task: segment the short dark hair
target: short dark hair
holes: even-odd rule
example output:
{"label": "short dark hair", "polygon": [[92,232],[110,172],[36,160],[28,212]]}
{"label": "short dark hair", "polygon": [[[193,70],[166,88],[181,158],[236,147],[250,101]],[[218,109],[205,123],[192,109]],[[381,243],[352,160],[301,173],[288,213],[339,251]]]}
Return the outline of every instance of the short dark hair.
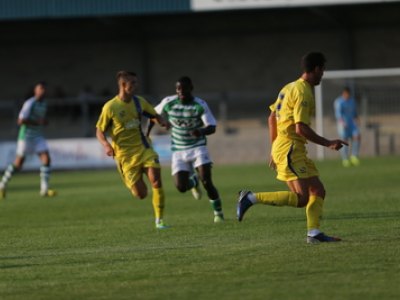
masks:
{"label": "short dark hair", "polygon": [[127,81],[129,77],[137,77],[137,74],[134,72],[121,70],[117,72],[116,77],[117,81],[119,81],[121,79],[125,81]]}
{"label": "short dark hair", "polygon": [[307,73],[311,72],[317,67],[324,67],[326,62],[326,59],[323,53],[319,52],[310,52],[302,57],[301,62],[301,66],[303,71]]}
{"label": "short dark hair", "polygon": [[191,78],[187,76],[183,76],[181,77],[176,81],[182,84],[187,84],[193,86],[193,84]]}
{"label": "short dark hair", "polygon": [[345,86],[342,91],[343,92],[348,92],[350,95],[351,91],[350,87],[346,86]]}

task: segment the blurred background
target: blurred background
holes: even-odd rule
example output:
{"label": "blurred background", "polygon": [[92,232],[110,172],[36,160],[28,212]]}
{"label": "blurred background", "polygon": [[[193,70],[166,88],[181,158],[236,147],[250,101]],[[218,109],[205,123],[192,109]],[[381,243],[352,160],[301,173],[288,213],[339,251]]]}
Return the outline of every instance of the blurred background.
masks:
{"label": "blurred background", "polygon": [[[70,139],[82,147],[94,137],[96,122],[103,104],[117,93],[115,74],[121,69],[135,71],[140,77],[140,91],[151,103],[156,104],[164,97],[175,93],[175,81],[182,75],[191,76],[195,86],[195,94],[208,102],[219,122],[218,133],[208,139],[215,163],[265,162],[269,149],[267,121],[268,109],[283,85],[300,77],[300,57],[310,51],[322,51],[328,59],[327,70],[389,69],[385,76],[355,77],[347,77],[324,80],[322,92],[323,106],[322,115],[324,136],[337,137],[332,104],[345,85],[350,86],[355,94],[362,120],[362,156],[400,154],[400,74],[389,70],[398,71],[400,66],[400,1],[388,0],[189,0],[0,0],[0,129],[0,145],[15,143],[17,133],[16,118],[24,100],[28,98],[34,84],[41,79],[47,81],[50,124],[47,129],[48,139]],[[339,158],[339,153],[327,152],[326,156]],[[310,146],[310,156],[316,156],[315,146]]]}

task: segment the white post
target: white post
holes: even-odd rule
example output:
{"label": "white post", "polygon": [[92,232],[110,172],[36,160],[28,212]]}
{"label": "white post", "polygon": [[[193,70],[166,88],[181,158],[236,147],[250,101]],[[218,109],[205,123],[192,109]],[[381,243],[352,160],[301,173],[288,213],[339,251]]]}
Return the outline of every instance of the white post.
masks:
{"label": "white post", "polygon": [[[315,118],[316,116],[316,130],[317,134],[323,136],[323,109],[322,88],[322,82],[317,86],[315,88],[315,97],[316,113]],[[317,155],[317,159],[322,160],[323,160],[325,156],[324,147],[319,145],[316,145]]]}

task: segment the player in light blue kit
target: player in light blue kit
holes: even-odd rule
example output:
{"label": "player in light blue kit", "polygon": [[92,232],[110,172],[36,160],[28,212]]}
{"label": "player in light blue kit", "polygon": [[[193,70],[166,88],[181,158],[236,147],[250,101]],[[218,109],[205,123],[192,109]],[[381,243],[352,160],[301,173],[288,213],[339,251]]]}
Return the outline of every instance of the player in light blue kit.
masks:
{"label": "player in light blue kit", "polygon": [[50,158],[48,146],[43,134],[43,128],[48,122],[46,117],[47,109],[47,104],[44,99],[46,91],[46,84],[43,82],[38,82],[34,88],[34,96],[25,101],[18,117],[18,125],[20,126],[17,145],[15,162],[8,165],[0,182],[0,198],[6,198],[6,187],[14,172],[18,171],[22,168],[26,155],[33,154],[37,154],[42,162],[40,169],[40,195],[44,197],[51,197],[56,195],[54,190],[49,189],[50,165]]}
{"label": "player in light blue kit", "polygon": [[341,93],[343,94],[334,101],[335,116],[337,121],[337,125],[338,131],[340,138],[351,143],[351,154],[349,154],[349,147],[345,146],[340,150],[343,166],[348,167],[352,165],[356,166],[360,164],[359,156],[360,142],[360,131],[358,125],[358,117],[355,99],[351,95],[350,89],[346,86]]}

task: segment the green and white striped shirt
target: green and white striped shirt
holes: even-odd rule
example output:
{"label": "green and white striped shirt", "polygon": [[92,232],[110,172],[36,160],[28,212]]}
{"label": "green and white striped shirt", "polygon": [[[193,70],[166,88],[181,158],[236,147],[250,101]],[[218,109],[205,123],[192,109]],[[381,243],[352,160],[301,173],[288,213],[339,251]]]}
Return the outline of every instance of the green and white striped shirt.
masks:
{"label": "green and white striped shirt", "polygon": [[[34,121],[36,122],[46,117],[47,109],[47,103],[43,100],[38,102],[34,96],[25,101],[21,110],[18,117],[19,119],[26,120]],[[18,137],[19,140],[31,139],[39,137],[43,137],[43,131],[44,125],[32,125],[22,124],[20,127]]]}
{"label": "green and white striped shirt", "polygon": [[186,103],[182,103],[178,96],[176,95],[164,98],[155,108],[158,114],[162,115],[166,115],[171,125],[171,140],[172,144],[171,147],[172,151],[180,151],[206,145],[207,141],[205,136],[197,137],[190,135],[190,131],[211,125],[216,127],[216,121],[206,102],[198,97],[194,97],[193,101]]}

